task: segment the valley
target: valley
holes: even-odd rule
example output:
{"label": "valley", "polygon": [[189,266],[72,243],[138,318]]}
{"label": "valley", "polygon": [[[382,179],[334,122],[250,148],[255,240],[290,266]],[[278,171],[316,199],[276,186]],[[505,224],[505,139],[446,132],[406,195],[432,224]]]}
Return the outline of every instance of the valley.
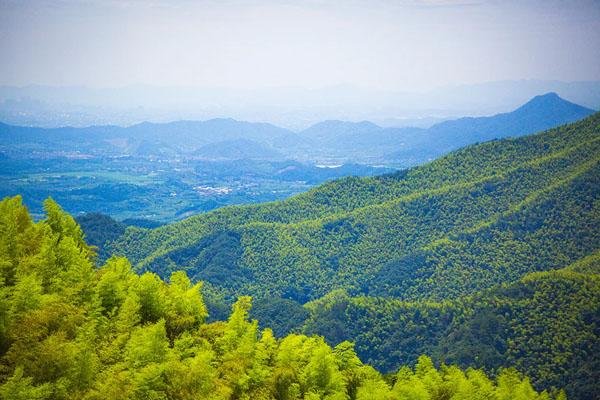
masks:
{"label": "valley", "polygon": [[0,124],[0,197],[25,194],[25,201],[35,218],[43,216],[42,203],[50,195],[74,215],[96,212],[107,214],[118,220],[140,218],[162,223],[170,222],[228,205],[265,202],[283,199],[308,190],[318,184],[347,176],[375,176],[422,164],[468,144],[506,137],[520,136],[581,119],[594,111],[548,93],[534,98],[514,111],[489,117],[467,118],[442,122],[429,128],[384,128],[370,122],[324,121],[302,131],[295,132],[266,123],[253,123],[222,118],[203,121],[179,121],[161,124],[143,123],[128,127],[108,126],[93,126],[85,128],[51,128],[22,127]]}

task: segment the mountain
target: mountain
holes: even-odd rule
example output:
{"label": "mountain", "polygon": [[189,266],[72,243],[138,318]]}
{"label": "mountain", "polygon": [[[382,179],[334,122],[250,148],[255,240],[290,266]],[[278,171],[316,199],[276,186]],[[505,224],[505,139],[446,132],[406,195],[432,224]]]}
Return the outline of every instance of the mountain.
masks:
{"label": "mountain", "polygon": [[298,143],[299,138],[292,132],[269,124],[244,122],[231,119],[214,119],[205,121],[180,121],[158,124],[146,122],[128,127],[106,126],[95,126],[84,128],[73,128],[69,127],[48,129],[31,127],[17,127],[4,124],[0,126],[0,137],[4,141],[0,149],[13,156],[32,157],[31,150],[45,152],[46,156],[59,155],[65,152],[73,152],[86,153],[94,156],[135,155],[141,156],[156,155],[166,157],[173,157],[177,154],[186,154],[212,143],[240,140],[250,140],[266,146],[283,147],[287,151],[286,143]]}
{"label": "mountain", "polygon": [[422,130],[418,128],[384,128],[368,121],[356,122],[333,120],[328,120],[316,124],[300,132],[299,135],[310,140],[321,151],[316,155],[323,154],[329,154],[350,159],[354,158],[363,159],[369,157],[378,157],[385,150],[399,145],[398,140],[403,136],[397,132],[418,132]]}
{"label": "mountain", "polygon": [[267,146],[251,140],[245,139],[233,139],[204,145],[194,152],[194,156],[204,159],[211,160],[240,160],[244,159],[263,160],[283,159],[282,154]]}
{"label": "mountain", "polygon": [[328,160],[329,158],[343,162],[386,163],[389,161],[382,157],[392,148],[402,147],[410,137],[420,135],[424,129],[411,127],[395,128],[383,128],[368,121],[356,122],[330,120],[318,123],[298,133],[302,137],[307,138],[313,145],[309,153],[312,158],[318,161]]}
{"label": "mountain", "polygon": [[[464,367],[478,365],[488,371],[496,371],[509,365],[527,373],[536,387],[561,387],[566,389],[570,399],[594,399],[600,374],[600,359],[597,355],[600,348],[598,329],[600,325],[600,251],[561,269],[527,274],[518,281],[449,302],[409,302],[380,297],[352,297],[342,291],[334,292],[307,305],[309,316],[303,315],[293,328],[309,334],[325,335],[329,343],[339,343],[345,340],[353,340],[360,358],[385,371],[403,363],[410,363],[421,354],[433,354],[434,361],[460,365]],[[262,313],[263,318],[269,319],[269,315]]]}
{"label": "mountain", "polygon": [[[445,140],[457,139],[467,143],[475,141],[479,142],[511,136],[516,136],[539,131],[581,119],[593,113],[595,111],[562,99],[555,92],[535,97],[512,112],[499,114],[491,117],[467,118],[442,122],[433,126],[429,131],[437,138],[448,136]],[[462,133],[463,137],[457,136]],[[462,142],[456,145],[461,146]]]}
{"label": "mountain", "polygon": [[369,122],[325,121],[314,125],[298,134],[314,142],[315,149],[312,153],[316,159],[330,157],[350,161],[391,163],[403,166],[411,166],[423,163],[466,145],[505,137],[526,135],[582,119],[595,111],[561,99],[555,92],[535,97],[525,104],[513,111],[488,117],[471,117],[445,121],[434,125],[427,129],[414,127],[384,128]]}
{"label": "mountain", "polygon": [[[185,266],[193,279],[203,279],[230,293],[242,291],[258,296],[284,296],[303,302],[317,298],[334,289],[350,289],[354,293],[364,293],[414,299],[440,300],[474,292],[501,283],[515,280],[529,272],[560,267],[593,251],[599,242],[592,227],[598,216],[588,200],[598,197],[597,175],[600,140],[598,132],[599,113],[580,122],[524,138],[494,141],[466,148],[423,166],[394,174],[371,178],[347,178],[329,183],[284,201],[244,207],[229,207],[152,230],[127,229],[122,242],[114,242],[114,249],[127,255],[140,269],[157,271],[165,276],[173,266]],[[206,260],[201,256],[209,247],[212,255],[226,247],[230,265],[214,265],[228,271],[226,281],[206,279]],[[122,243],[136,242],[135,248],[125,248]]]}
{"label": "mountain", "polygon": [[389,158],[399,161],[404,158],[409,159],[416,153],[428,154],[432,158],[472,143],[481,142],[507,137],[518,136],[529,134],[578,120],[591,114],[595,111],[561,99],[555,92],[535,97],[512,112],[499,114],[490,117],[464,118],[442,122],[431,127],[416,138],[416,142],[400,151],[390,155]]}
{"label": "mountain", "polygon": [[167,123],[152,123],[146,122],[123,129],[126,136],[162,140],[168,138],[181,146],[190,147],[231,140],[245,139],[269,144],[289,136],[296,136],[290,131],[270,124],[239,121],[229,118],[219,118],[203,121],[178,121]]}
{"label": "mountain", "polygon": [[564,391],[537,393],[527,378],[513,370],[502,371],[497,377],[490,377],[480,370],[463,371],[455,366],[436,367],[430,357],[422,355],[414,367],[403,366],[392,381],[370,366],[362,363],[349,341],[331,348],[322,337],[296,334],[276,339],[270,329],[259,329],[257,321],[248,319],[253,300],[247,296],[239,296],[226,320],[209,322],[201,283],[192,284],[184,272],[173,273],[167,282],[150,273],[136,275],[127,259],[112,256],[101,268],[94,268],[94,250],[86,243],[78,224],[51,199],[45,201],[46,218],[36,223],[32,220],[19,196],[0,201],[0,378],[0,396],[4,399],[208,399],[312,399],[399,400],[424,396],[433,400],[462,397],[510,398],[520,400],[563,400]]}
{"label": "mountain", "polygon": [[158,141],[154,141],[142,139],[138,142],[129,143],[129,151],[132,155],[140,157],[150,157],[171,158],[178,156],[178,152],[176,149],[164,142]]}
{"label": "mountain", "polygon": [[[427,164],[397,173],[370,178],[347,178],[331,182],[286,200],[259,205],[228,207],[151,230],[128,228],[123,236],[109,245],[110,252],[129,256],[138,271],[153,271],[165,277],[182,267],[192,279],[206,282],[208,307],[216,313],[238,294],[250,294],[257,300],[255,313],[282,335],[291,330],[322,334],[333,345],[344,339],[356,341],[358,354],[384,370],[392,370],[404,363],[412,363],[420,352],[432,353],[437,361],[449,360],[464,367],[484,365],[490,373],[513,364],[532,377],[538,390],[566,385],[574,398],[591,399],[588,391],[597,378],[598,290],[596,277],[576,274],[597,273],[597,262],[584,262],[600,250],[600,209],[600,112],[583,120],[531,136],[503,139],[467,147]],[[563,272],[551,272],[570,266]]]}

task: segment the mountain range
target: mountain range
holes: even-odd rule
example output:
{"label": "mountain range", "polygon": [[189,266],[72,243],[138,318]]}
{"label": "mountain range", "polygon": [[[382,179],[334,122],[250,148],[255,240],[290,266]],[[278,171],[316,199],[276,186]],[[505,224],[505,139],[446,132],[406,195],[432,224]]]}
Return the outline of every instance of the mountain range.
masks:
{"label": "mountain range", "polygon": [[242,122],[231,119],[214,119],[206,121],[180,121],[162,124],[142,123],[128,127],[106,126],[96,126],[85,128],[57,128],[49,129],[0,125],[0,135],[4,142],[1,150],[17,157],[30,157],[40,153],[46,158],[66,153],[80,154],[94,157],[135,155],[146,156],[164,156],[164,148],[178,155],[190,153],[199,149],[203,146],[230,140],[245,140],[262,143],[272,146],[277,146],[282,143],[294,143],[293,132],[267,124]]}
{"label": "mountain range", "polygon": [[[600,367],[600,262],[600,208],[600,113],[543,132],[522,136],[528,129],[590,112],[550,94],[536,98],[516,111],[500,116],[454,121],[477,127],[466,137],[473,141],[500,138],[453,150],[462,137],[447,127],[436,148],[450,153],[418,166],[374,177],[344,177],[283,200],[243,206],[227,206],[157,227],[146,219],[124,224],[98,214],[78,218],[89,241],[99,247],[97,254],[85,243],[80,227],[51,200],[45,201],[46,219],[34,224],[19,197],[2,201],[1,243],[3,293],[8,293],[10,307],[0,308],[9,329],[0,329],[0,343],[7,352],[3,360],[16,369],[9,386],[32,388],[17,366],[25,362],[27,375],[62,358],[63,352],[45,353],[45,343],[63,343],[65,349],[100,342],[118,350],[122,323],[126,322],[142,335],[151,335],[170,349],[169,338],[177,338],[175,349],[194,336],[179,336],[183,325],[210,343],[220,330],[253,325],[248,338],[256,338],[257,322],[247,322],[248,316],[271,328],[282,344],[306,334],[319,334],[334,349],[346,348],[352,340],[356,355],[386,374],[403,366],[395,379],[401,379],[413,365],[418,375],[425,362],[449,372],[444,363],[458,364],[471,377],[477,367],[503,381],[508,367],[517,367],[515,387],[526,373],[525,383],[562,399],[561,388],[573,399],[595,399]],[[169,136],[182,142],[160,145],[161,156],[149,155],[153,171],[140,175],[146,164],[128,160],[132,175],[125,175],[125,185],[94,188],[110,197],[129,199],[134,179],[140,179],[144,199],[154,202],[163,196],[177,199],[177,194],[158,195],[147,182],[164,163],[161,158],[198,150],[183,146],[190,129],[207,123],[171,123]],[[292,133],[288,140],[349,143],[363,139],[355,128],[367,129],[382,143],[394,139],[376,125],[327,122],[306,133]],[[57,141],[53,134],[78,151],[80,130],[44,130],[8,127],[8,145],[31,150]],[[69,326],[78,327],[79,315],[89,315],[90,329],[65,332],[21,342],[18,326],[64,318],[51,313],[69,311]],[[140,140],[140,155],[162,141],[164,126],[152,127],[147,137],[140,126],[132,128],[126,139]],[[107,147],[123,145],[122,128],[100,127],[87,129],[89,146],[100,136]],[[212,137],[235,157],[253,146],[235,138],[235,130],[224,130]],[[274,168],[288,179],[296,179],[297,168],[278,168],[275,161],[240,160],[222,167],[248,163],[264,172]],[[185,317],[186,301],[208,310],[210,324]],[[274,144],[280,129],[240,123],[258,141],[263,128],[277,131],[266,138]],[[111,366],[119,353],[90,352],[92,358]],[[82,202],[90,197],[90,189],[70,188],[69,195]],[[97,160],[64,160],[88,166],[94,174],[87,179],[95,181]],[[18,160],[26,169],[45,164],[31,158]],[[179,191],[190,178],[188,171],[172,186]],[[197,300],[198,290],[179,270],[195,282],[202,282],[203,299]],[[200,193],[228,190],[217,186],[199,186]],[[7,153],[0,165],[10,166],[16,153]],[[315,168],[312,174],[343,170],[343,168]],[[239,126],[237,121],[219,121],[208,124]],[[199,150],[208,145],[203,138],[195,138]],[[489,133],[500,120],[503,132]],[[73,358],[73,365],[88,365],[87,361]],[[106,265],[96,272],[91,262]],[[29,184],[40,186],[38,174]],[[135,342],[127,344],[130,358]],[[79,366],[60,370],[80,372]],[[522,398],[533,398],[530,388]],[[46,331],[25,329],[37,335]],[[255,299],[251,309],[247,294]],[[24,136],[10,135],[23,129]]]}
{"label": "mountain range", "polygon": [[[597,216],[585,193],[592,198],[597,194],[598,128],[599,113],[580,122],[536,135],[515,139],[506,139],[469,147],[422,166],[392,174],[368,178],[342,178],[280,202],[224,208],[151,230],[131,228],[125,233],[122,243],[137,242],[136,248],[122,249],[119,241],[114,244],[114,251],[125,253],[138,267],[168,274],[171,268],[185,266],[192,277],[236,291],[243,288],[258,296],[274,295],[293,298],[302,302],[317,298],[341,285],[358,293],[380,294],[409,299],[426,298],[439,300],[478,290],[520,275],[515,269],[501,266],[518,258],[524,272],[549,268],[544,261],[560,254],[561,265],[585,255],[594,249],[597,240],[591,227]],[[519,247],[519,252],[509,252],[487,261],[488,267],[476,268],[468,281],[451,272],[451,265],[462,265],[475,256],[470,253],[504,240],[509,231],[511,240],[531,242],[525,238],[546,242],[548,254]],[[208,253],[213,260],[221,244],[233,251],[226,281],[208,279],[202,272],[210,266],[202,256],[204,248],[212,248]],[[436,253],[461,252],[460,264],[450,258],[448,267],[443,267]],[[564,235],[577,235],[577,247],[564,247],[572,244]],[[474,248],[474,238],[484,234],[485,239]],[[554,227],[550,232],[543,229],[546,225]],[[294,276],[294,285],[286,287],[290,280]],[[564,196],[572,200],[556,201]],[[500,251],[496,245],[489,251]]]}
{"label": "mountain range", "polygon": [[298,87],[279,87],[247,90],[206,87],[160,87],[145,85],[134,85],[117,88],[61,87],[33,85],[21,87],[0,86],[0,120],[15,125],[53,127],[115,124],[128,126],[145,121],[160,122],[179,120],[204,120],[216,117],[228,116],[240,120],[269,122],[292,130],[301,130],[326,119],[361,121],[368,120],[385,127],[430,126],[434,123],[466,115],[480,116],[494,114],[516,108],[539,93],[556,92],[562,97],[592,109],[600,109],[600,81],[505,80],[485,83],[446,86],[424,92],[413,92],[369,89],[346,84],[310,89]]}
{"label": "mountain range", "polygon": [[327,121],[313,126],[298,134],[312,140],[323,152],[343,157],[348,154],[375,160],[384,160],[406,166],[418,164],[469,144],[507,137],[521,136],[575,121],[592,114],[593,110],[569,102],[561,98],[555,92],[535,97],[525,104],[513,111],[488,117],[471,117],[441,122],[427,129],[417,128],[383,128],[368,122],[353,123],[341,121]]}
{"label": "mountain range", "polygon": [[305,162],[332,164],[356,163],[393,165],[400,167],[416,165],[468,144],[506,137],[523,135],[575,121],[591,114],[593,110],[568,102],[554,93],[534,97],[524,105],[513,111],[488,117],[464,118],[438,123],[429,128],[384,128],[370,122],[324,121],[298,133],[266,123],[253,123],[224,119],[216,119],[205,121],[180,121],[168,123],[143,123],[124,128],[115,126],[96,126],[85,128],[59,128],[49,129],[0,125],[0,151],[11,158],[26,158],[132,156],[162,158],[180,157],[223,160],[248,159],[292,159]]}
{"label": "mountain range", "polygon": [[[254,313],[282,334],[296,330],[319,333],[333,344],[349,339],[356,341],[358,355],[384,370],[392,370],[423,352],[436,355],[438,361],[450,360],[465,367],[485,364],[491,373],[513,361],[533,379],[538,389],[565,386],[576,398],[589,399],[597,374],[599,296],[597,285],[600,213],[598,208],[600,193],[600,112],[580,121],[530,136],[501,139],[467,147],[422,166],[373,178],[343,178],[282,201],[257,205],[228,207],[153,229],[127,227],[121,236],[104,244],[109,253],[127,255],[139,272],[151,271],[165,277],[182,268],[194,281],[205,281],[208,308],[216,319],[237,294],[250,294],[257,300]],[[537,319],[538,313],[548,313],[547,318]],[[569,324],[555,326],[567,317]],[[559,343],[548,350],[547,343]],[[546,348],[547,356],[537,353]]]}

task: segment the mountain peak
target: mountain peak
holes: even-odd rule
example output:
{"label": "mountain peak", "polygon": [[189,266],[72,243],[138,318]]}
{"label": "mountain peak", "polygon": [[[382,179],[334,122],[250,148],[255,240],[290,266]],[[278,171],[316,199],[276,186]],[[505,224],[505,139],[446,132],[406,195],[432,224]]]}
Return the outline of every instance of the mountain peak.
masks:
{"label": "mountain peak", "polygon": [[531,103],[535,103],[539,102],[550,103],[564,102],[569,103],[568,101],[562,98],[555,92],[549,92],[544,94],[538,95],[534,97],[528,102],[525,104]]}
{"label": "mountain peak", "polygon": [[536,96],[520,107],[517,111],[520,110],[543,109],[556,109],[557,107],[564,108],[578,109],[585,110],[585,108],[562,98],[555,92],[549,92],[544,94]]}
{"label": "mountain peak", "polygon": [[538,98],[545,99],[556,99],[565,101],[555,92],[549,92],[541,95],[539,95],[534,97],[534,99]]}

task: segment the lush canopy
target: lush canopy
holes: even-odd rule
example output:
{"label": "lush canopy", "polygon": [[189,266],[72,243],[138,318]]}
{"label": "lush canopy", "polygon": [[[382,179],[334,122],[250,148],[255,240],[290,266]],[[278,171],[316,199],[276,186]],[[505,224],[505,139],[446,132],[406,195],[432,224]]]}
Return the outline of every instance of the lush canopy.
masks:
{"label": "lush canopy", "polygon": [[97,270],[94,266],[94,252],[85,242],[80,227],[51,200],[46,201],[47,219],[37,223],[31,220],[19,197],[0,201],[0,396],[7,399],[390,399],[539,399],[564,398],[563,392],[537,394],[528,380],[514,370],[503,370],[494,381],[479,370],[471,369],[464,371],[452,366],[435,367],[430,358],[422,356],[414,368],[403,367],[385,380],[376,370],[358,360],[351,343],[344,341],[332,349],[322,337],[293,334],[277,340],[269,329],[259,330],[257,322],[248,320],[251,298],[243,295],[236,301],[227,320],[206,324],[207,311],[201,295],[202,283],[192,284],[184,272],[174,272],[166,283],[153,273],[136,274],[126,259],[113,257]]}

